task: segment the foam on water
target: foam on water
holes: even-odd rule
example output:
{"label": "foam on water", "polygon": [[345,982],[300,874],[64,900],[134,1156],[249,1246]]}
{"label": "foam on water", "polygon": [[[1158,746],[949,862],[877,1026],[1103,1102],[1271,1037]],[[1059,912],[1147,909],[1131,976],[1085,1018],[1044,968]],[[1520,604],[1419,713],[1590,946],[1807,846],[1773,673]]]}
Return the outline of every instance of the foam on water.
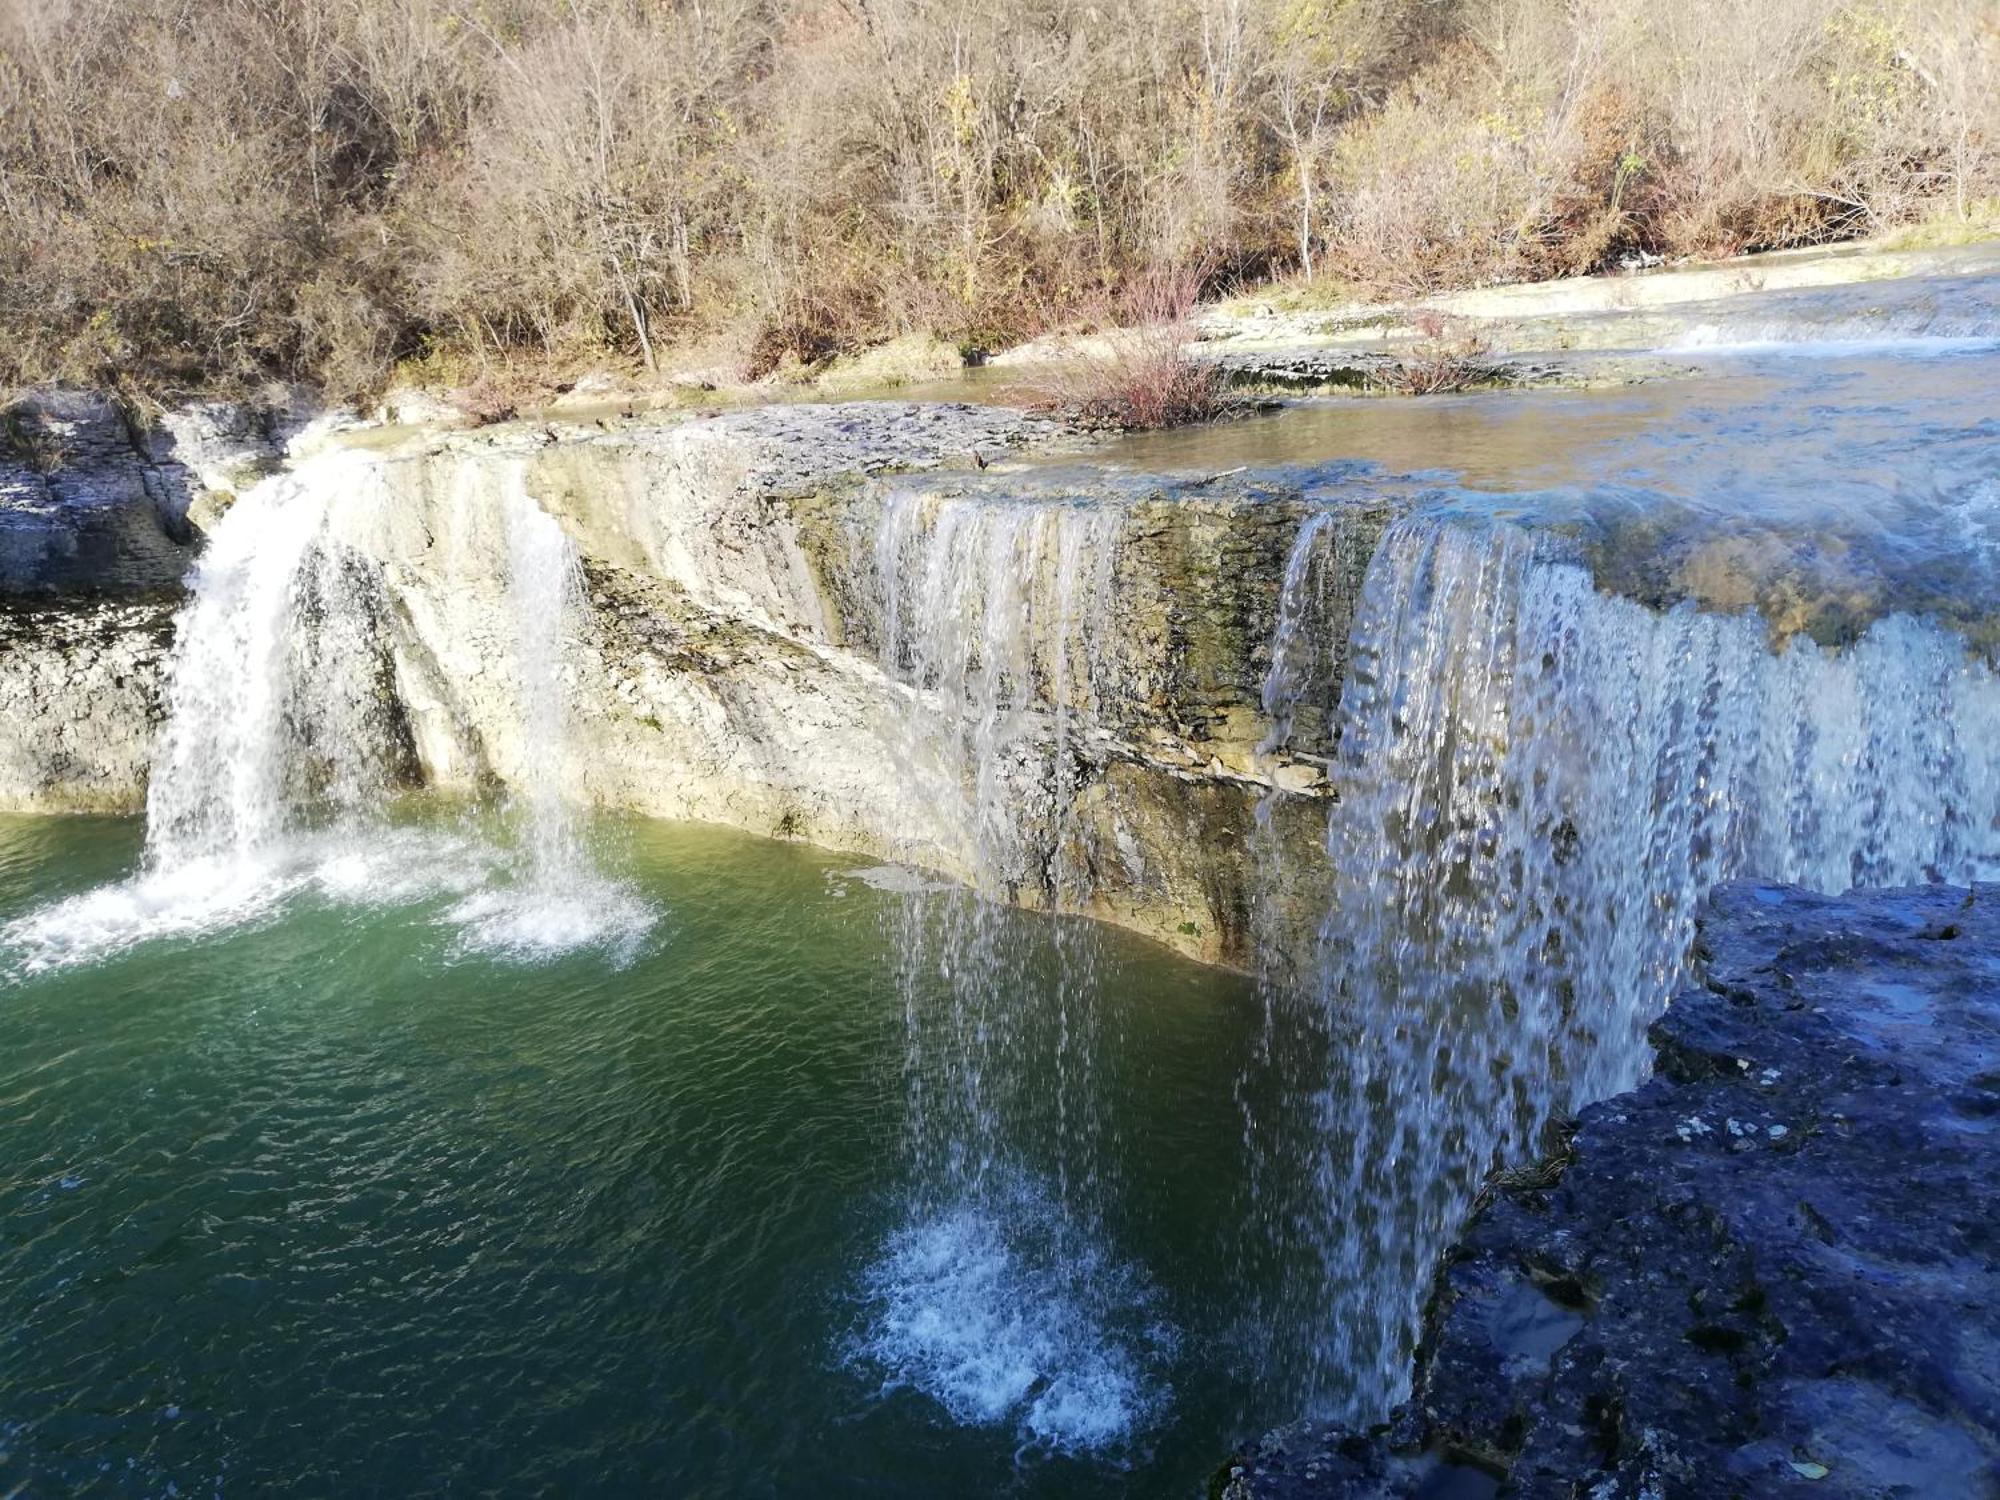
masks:
{"label": "foam on water", "polygon": [[949,883],[913,867],[899,864],[879,864],[838,872],[838,879],[854,881],[879,892],[902,895],[943,893],[952,889]]}
{"label": "foam on water", "polygon": [[301,894],[341,904],[378,905],[460,896],[442,918],[459,932],[454,951],[536,962],[585,947],[629,958],[656,916],[645,900],[597,870],[564,797],[571,767],[566,656],[576,633],[581,587],[575,548],[529,495],[519,466],[507,470],[492,513],[505,539],[505,602],[517,635],[512,658],[523,754],[516,850],[462,833],[392,827],[385,816],[395,784],[412,771],[396,705],[393,628],[384,583],[373,562],[342,540],[390,500],[379,457],[335,449],[254,487],[222,518],[194,572],[167,673],[167,716],[150,773],[145,854],[132,878],[53,903],[0,928],[0,956],[18,973],[92,962],[155,938],[189,939],[272,918]]}
{"label": "foam on water", "polygon": [[1100,1452],[1127,1443],[1164,1409],[1169,1394],[1163,1370],[1172,1353],[1173,1335],[1151,1312],[1152,1293],[1137,1269],[1114,1261],[1042,1192],[1019,1186],[981,1201],[966,1200],[918,1217],[891,1236],[884,1253],[865,1273],[863,1290],[869,1321],[848,1352],[855,1362],[879,1373],[885,1389],[921,1390],[961,1424],[1013,1428],[1030,1448],[1067,1453]]}
{"label": "foam on water", "polygon": [[490,876],[494,851],[476,839],[441,830],[381,827],[360,838],[336,833],[300,838],[285,848],[254,857],[204,856],[167,868],[145,867],[131,877],[52,902],[0,926],[1,973],[17,977],[100,962],[146,942],[195,940],[277,919],[295,899],[314,898],[336,905],[362,907],[402,905],[468,891]]}
{"label": "foam on water", "polygon": [[480,955],[528,963],[546,962],[582,950],[596,950],[621,967],[635,957],[658,921],[659,911],[626,883],[594,876],[558,887],[533,881],[520,885],[496,883],[470,893],[446,910],[443,919],[459,929],[452,949],[456,956]]}

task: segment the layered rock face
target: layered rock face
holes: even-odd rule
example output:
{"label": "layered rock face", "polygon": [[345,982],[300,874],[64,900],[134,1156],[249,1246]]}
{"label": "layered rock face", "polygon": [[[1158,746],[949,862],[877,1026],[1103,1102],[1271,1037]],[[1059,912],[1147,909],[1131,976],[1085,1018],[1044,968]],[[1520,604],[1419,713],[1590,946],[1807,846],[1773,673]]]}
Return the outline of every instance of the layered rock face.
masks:
{"label": "layered rock face", "polygon": [[7,410],[0,439],[0,810],[120,810],[143,798],[151,736],[160,714],[160,674],[180,581],[193,556],[184,522],[191,492],[184,469],[150,447],[108,397],[61,392]]}
{"label": "layered rock face", "polygon": [[[397,705],[420,781],[464,789],[529,780],[513,661],[521,625],[507,517],[523,502],[554,513],[581,552],[588,608],[568,658],[576,800],[649,814],[712,821],[925,867],[1029,906],[1075,910],[1141,930],[1205,960],[1247,964],[1258,886],[1250,830],[1273,780],[1287,789],[1269,838],[1317,841],[1326,733],[1293,736],[1282,755],[1259,754],[1271,727],[1261,701],[1287,557],[1303,520],[1329,503],[1279,479],[1126,479],[1009,458],[1072,440],[1055,424],[1011,412],[956,405],[854,404],[761,409],[678,423],[531,425],[430,437],[298,474],[297,483],[338,486],[326,509],[329,538],[380,581]],[[137,807],[158,708],[171,583],[190,565],[186,518],[211,515],[241,423],[208,415],[176,441],[187,456],[221,449],[222,460],[181,466],[127,445],[116,461],[150,476],[119,521],[157,546],[144,608],[126,587],[115,612],[101,595],[120,571],[85,565],[33,573],[34,611],[18,610],[0,677],[0,700],[19,706],[0,748],[0,806],[53,809]],[[1362,489],[1338,501],[1338,524],[1353,529],[1351,576],[1333,582],[1319,629],[1338,638],[1389,508]]]}
{"label": "layered rock face", "polygon": [[152,740],[162,714],[163,678],[175,616],[200,537],[238,492],[281,466],[285,438],[302,425],[302,409],[286,392],[265,403],[203,403],[168,414],[156,427],[143,427],[106,394],[43,390],[0,411],[0,811],[130,811],[144,800]]}
{"label": "layered rock face", "polygon": [[[574,671],[576,795],[597,805],[715,822],[919,865],[1027,905],[1073,909],[1143,931],[1204,960],[1247,963],[1253,900],[1249,828],[1274,771],[1291,789],[1313,790],[1320,773],[1308,760],[1265,761],[1262,691],[1286,558],[1309,503],[1282,483],[1107,483],[1102,470],[980,473],[970,464],[1060,436],[1048,423],[979,408],[866,404],[750,412],[670,427],[456,438],[381,463],[382,495],[336,522],[344,541],[379,564],[394,606],[400,695],[425,774],[444,785],[525,778],[511,682],[488,668],[514,637],[503,514],[514,491],[556,514],[582,549],[590,610]],[[1361,533],[1347,607],[1387,508],[1357,496],[1346,521]],[[1287,799],[1288,837],[1318,838],[1312,796]]]}
{"label": "layered rock face", "polygon": [[1436,1280],[1411,1401],[1386,1428],[1363,1434],[1309,1426],[1276,1435],[1231,1468],[1228,1497],[1580,1496],[1622,1500],[1773,1496],[1970,1496],[2000,1494],[2000,1284],[1995,1252],[2000,1213],[2000,885],[1857,892],[1834,899],[1783,886],[1739,882],[1718,889],[1701,924],[1706,986],[1681,996],[1652,1030],[1659,1074],[1639,1089],[1584,1109],[1565,1157],[1492,1188]]}
{"label": "layered rock face", "polygon": [[95,393],[54,393],[8,409],[0,444],[0,592],[8,595],[127,594],[176,587],[190,559],[183,520],[190,504],[187,476],[180,466],[153,450],[110,398]]}
{"label": "layered rock face", "polygon": [[129,812],[144,798],[153,736],[161,717],[161,686],[176,604],[172,598],[0,600],[0,811]]}

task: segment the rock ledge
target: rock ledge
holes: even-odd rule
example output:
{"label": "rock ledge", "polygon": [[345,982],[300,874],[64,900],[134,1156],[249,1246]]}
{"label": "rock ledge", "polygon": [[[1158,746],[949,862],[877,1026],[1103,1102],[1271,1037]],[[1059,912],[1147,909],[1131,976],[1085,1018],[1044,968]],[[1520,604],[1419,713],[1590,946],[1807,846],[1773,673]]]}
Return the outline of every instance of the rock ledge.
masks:
{"label": "rock ledge", "polygon": [[1222,1472],[1227,1500],[1303,1497],[1589,1497],[1600,1500],[2000,1495],[2000,885],[1864,891],[1833,899],[1784,886],[1737,882],[1716,891],[1702,925],[1707,987],[1681,996],[1653,1030],[1659,1072],[1643,1087],[1586,1109],[1563,1158],[1490,1191],[1438,1276],[1409,1401],[1385,1426],[1363,1434],[1310,1423],[1274,1434]]}

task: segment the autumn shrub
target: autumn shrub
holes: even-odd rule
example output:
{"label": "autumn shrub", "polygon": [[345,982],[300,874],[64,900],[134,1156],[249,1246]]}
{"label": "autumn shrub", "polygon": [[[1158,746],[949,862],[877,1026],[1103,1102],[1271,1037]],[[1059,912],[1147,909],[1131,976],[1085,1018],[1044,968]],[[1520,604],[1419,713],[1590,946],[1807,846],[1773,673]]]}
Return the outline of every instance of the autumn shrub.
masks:
{"label": "autumn shrub", "polygon": [[1427,311],[1417,318],[1418,339],[1370,375],[1370,388],[1395,394],[1417,396],[1455,393],[1502,381],[1504,370],[1486,358],[1490,348],[1483,337],[1464,325]]}
{"label": "autumn shrub", "polygon": [[1050,366],[1024,392],[1029,406],[1083,422],[1131,430],[1156,430],[1212,419],[1231,407],[1219,368],[1189,352],[1194,336],[1192,315],[1203,274],[1186,268],[1143,276],[1107,321],[1111,326],[1101,339],[1103,350],[1076,354]]}
{"label": "autumn shrub", "polygon": [[[1386,294],[1602,269],[1635,252],[1706,255],[1824,240],[1940,219],[1968,225],[2000,191],[2000,17],[1989,0],[1111,0],[1045,0],[952,9],[919,0],[0,0],[0,387],[52,379],[175,390],[308,377],[343,395],[445,367],[511,384],[525,365],[667,373],[681,349],[729,349],[738,375],[754,376],[915,333],[978,349],[1062,329],[1143,292],[1161,268],[1205,263],[1235,282],[1332,271],[1342,283]],[[1137,334],[1123,363],[1166,392],[1194,387]]]}

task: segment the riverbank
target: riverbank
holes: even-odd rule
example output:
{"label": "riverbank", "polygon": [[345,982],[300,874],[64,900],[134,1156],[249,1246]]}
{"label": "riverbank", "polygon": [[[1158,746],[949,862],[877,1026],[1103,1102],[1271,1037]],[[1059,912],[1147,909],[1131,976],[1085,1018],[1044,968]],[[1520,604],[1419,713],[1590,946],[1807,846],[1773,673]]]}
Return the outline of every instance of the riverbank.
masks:
{"label": "riverbank", "polygon": [[1991,1150],[2000,1092],[2000,886],[1918,888],[1827,897],[1784,886],[1740,882],[1718,889],[1700,920],[1705,984],[1681,994],[1651,1030],[1658,1074],[1638,1089],[1586,1107],[1556,1156],[1492,1184],[1438,1274],[1415,1358],[1414,1394],[1387,1426],[1362,1432],[1312,1424],[1271,1435],[1229,1468],[1226,1500],[1414,1500],[1415,1496],[1820,1497],[1987,1494],[2000,1480],[2000,1312],[1992,1228],[2000,1219],[2000,1161]]}

